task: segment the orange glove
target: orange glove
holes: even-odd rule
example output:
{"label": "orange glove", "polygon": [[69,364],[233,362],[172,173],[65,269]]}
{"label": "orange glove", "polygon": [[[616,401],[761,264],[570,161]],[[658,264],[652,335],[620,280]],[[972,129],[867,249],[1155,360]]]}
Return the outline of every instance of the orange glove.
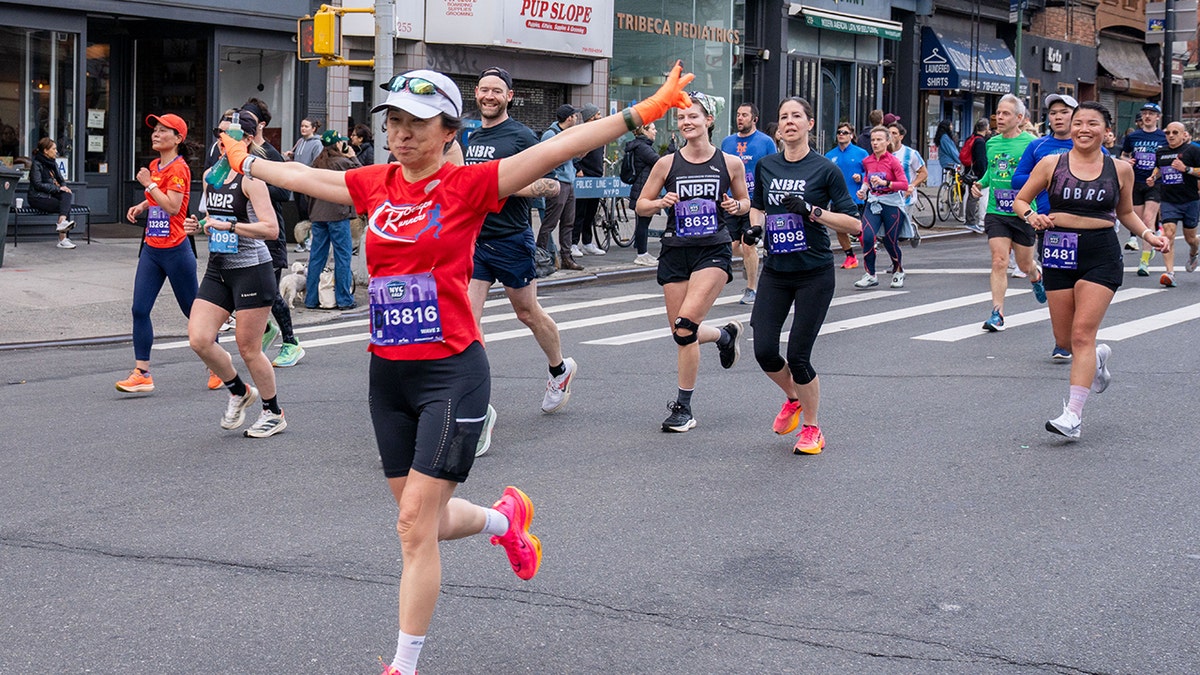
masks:
{"label": "orange glove", "polygon": [[694,74],[690,73],[681,76],[682,70],[681,61],[677,61],[671,70],[666,81],[655,94],[641,101],[632,108],[639,116],[643,125],[659,119],[669,110],[674,107],[685,109],[691,107],[692,101],[683,89],[694,80]]}
{"label": "orange glove", "polygon": [[245,143],[234,139],[226,133],[222,132],[220,138],[225,155],[229,162],[232,169],[239,174],[243,173],[242,167],[244,162],[249,156],[249,152]]}

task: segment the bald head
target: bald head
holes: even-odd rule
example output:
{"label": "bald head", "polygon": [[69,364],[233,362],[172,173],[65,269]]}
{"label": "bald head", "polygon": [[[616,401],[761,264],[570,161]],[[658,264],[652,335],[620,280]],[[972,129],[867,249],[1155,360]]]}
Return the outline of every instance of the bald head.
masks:
{"label": "bald head", "polygon": [[1167,137],[1168,145],[1173,148],[1178,147],[1190,141],[1190,136],[1182,123],[1177,121],[1167,124],[1164,130]]}

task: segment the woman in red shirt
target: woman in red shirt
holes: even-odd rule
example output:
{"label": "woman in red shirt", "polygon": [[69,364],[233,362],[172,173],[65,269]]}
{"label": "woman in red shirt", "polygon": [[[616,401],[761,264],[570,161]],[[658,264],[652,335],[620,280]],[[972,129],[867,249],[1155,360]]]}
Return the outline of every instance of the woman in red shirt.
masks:
{"label": "woman in red shirt", "polygon": [[131,393],[154,391],[149,362],[154,336],[150,314],[165,280],[169,279],[178,304],[185,317],[189,316],[198,289],[196,255],[183,230],[183,222],[187,214],[191,184],[191,175],[188,160],[191,153],[186,142],[188,128],[183,119],[173,114],[147,116],[145,122],[151,129],[151,146],[160,156],[138,171],[136,178],[144,188],[145,200],[127,209],[127,220],[133,224],[144,212],[147,216],[147,223],[135,277],[132,309],[135,368],[126,379],[115,383],[118,390]]}
{"label": "woman in red shirt", "polygon": [[864,276],[853,285],[857,290],[877,286],[875,244],[877,234],[882,233],[884,246],[890,255],[895,268],[891,288],[903,288],[904,279],[899,242],[900,229],[904,218],[904,203],[903,192],[908,189],[908,182],[900,161],[887,150],[892,139],[886,127],[874,127],[870,133],[872,154],[863,160],[864,175],[867,177],[857,195],[866,202],[863,207],[861,240],[863,249]]}
{"label": "woman in red shirt", "polygon": [[369,217],[365,243],[370,279],[370,409],[386,478],[399,508],[398,526],[404,564],[399,596],[400,638],[396,656],[385,674],[413,674],[440,589],[441,570],[437,541],[488,533],[493,545],[503,545],[516,575],[528,580],[537,573],[541,558],[541,542],[527,531],[535,510],[528,496],[509,486],[490,510],[452,496],[471,469],[490,394],[490,370],[468,297],[475,242],[487,213],[499,211],[507,197],[536,181],[563,162],[661,117],[669,108],[692,106],[683,89],[692,79],[677,63],[660,91],[619,114],[574,127],[508,158],[465,166],[446,163],[445,152],[461,126],[462,100],[458,87],[443,74],[427,70],[408,71],[383,86],[389,98],[371,112],[384,112],[388,147],[399,163],[374,165],[343,172],[315,169],[295,162],[276,163],[249,156],[243,145],[221,136],[232,167],[250,176],[330,202],[349,205]]}

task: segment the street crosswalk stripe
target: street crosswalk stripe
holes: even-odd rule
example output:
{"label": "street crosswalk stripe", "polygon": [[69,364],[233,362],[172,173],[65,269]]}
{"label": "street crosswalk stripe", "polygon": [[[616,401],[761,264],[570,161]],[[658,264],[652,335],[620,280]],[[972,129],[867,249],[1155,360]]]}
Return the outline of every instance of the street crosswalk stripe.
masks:
{"label": "street crosswalk stripe", "polygon": [[[990,292],[984,292],[961,297],[874,314],[824,324],[819,333],[821,335],[881,324],[893,321],[906,319],[965,306],[982,302],[988,302],[991,298]],[[1032,292],[1028,290],[1021,290],[1009,289],[1005,297]]]}
{"label": "street crosswalk stripe", "polygon": [[1194,304],[1188,306],[1164,312],[1147,317],[1103,328],[1098,332],[1097,341],[1118,341],[1195,319],[1200,318],[1200,304]]}
{"label": "street crosswalk stripe", "polygon": [[[969,338],[992,334],[982,329],[983,320],[977,322],[915,336],[911,339],[946,342],[953,342]],[[1034,310],[1004,316],[1006,329],[1048,320],[1050,315],[1047,307],[1041,307]],[[1114,304],[1161,292],[1163,289],[1150,289],[1132,288],[1118,291],[1112,302]]]}
{"label": "street crosswalk stripe", "polygon": [[[559,331],[605,324],[634,319],[658,316],[665,316],[665,307],[659,306],[650,309],[638,310],[558,323]],[[489,343],[497,341],[511,339],[531,334],[528,328],[522,328],[485,335],[485,340]],[[724,305],[739,302],[741,295],[737,295],[718,298],[713,305]]]}
{"label": "street crosswalk stripe", "polygon": [[[670,336],[670,329],[666,327],[583,342],[582,344],[595,345],[617,346],[664,338]],[[900,295],[908,291],[871,291],[836,298],[832,300],[831,307],[889,296]],[[733,320],[748,321],[750,314],[722,318],[721,321],[727,322]]]}

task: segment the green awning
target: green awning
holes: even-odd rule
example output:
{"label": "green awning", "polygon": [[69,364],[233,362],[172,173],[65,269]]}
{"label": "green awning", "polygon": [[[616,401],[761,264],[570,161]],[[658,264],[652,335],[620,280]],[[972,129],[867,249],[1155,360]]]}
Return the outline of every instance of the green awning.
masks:
{"label": "green awning", "polygon": [[[805,19],[806,25],[820,29],[851,33],[851,34],[872,36],[890,40],[900,40],[902,36],[902,27],[900,23],[882,19],[854,16],[806,6],[799,6],[800,12]],[[796,4],[792,4],[790,13],[795,14]]]}

